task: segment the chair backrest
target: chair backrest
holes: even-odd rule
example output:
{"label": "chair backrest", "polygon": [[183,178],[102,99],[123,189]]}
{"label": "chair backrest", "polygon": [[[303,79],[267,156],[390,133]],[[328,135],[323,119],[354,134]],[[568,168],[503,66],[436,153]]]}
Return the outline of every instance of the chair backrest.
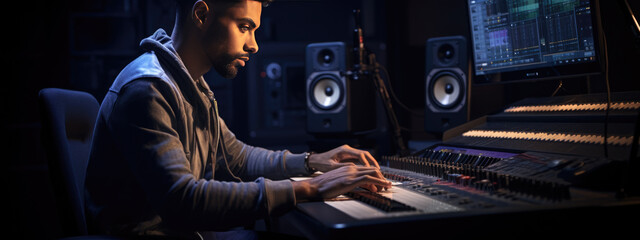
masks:
{"label": "chair backrest", "polygon": [[46,88],[39,91],[39,99],[42,121],[42,139],[48,161],[48,165],[59,214],[63,230],[63,235],[69,236],[87,235],[87,228],[84,209],[84,183],[95,122],[99,108],[99,103],[91,94],[84,92],[54,88]]}

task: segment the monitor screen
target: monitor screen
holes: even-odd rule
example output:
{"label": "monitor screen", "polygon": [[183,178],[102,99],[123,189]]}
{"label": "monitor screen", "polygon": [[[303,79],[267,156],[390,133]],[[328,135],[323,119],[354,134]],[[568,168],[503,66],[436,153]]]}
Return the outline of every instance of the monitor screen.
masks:
{"label": "monitor screen", "polygon": [[598,36],[594,5],[590,0],[469,0],[469,17],[470,21],[475,77],[475,83],[538,79],[587,74],[600,72]]}

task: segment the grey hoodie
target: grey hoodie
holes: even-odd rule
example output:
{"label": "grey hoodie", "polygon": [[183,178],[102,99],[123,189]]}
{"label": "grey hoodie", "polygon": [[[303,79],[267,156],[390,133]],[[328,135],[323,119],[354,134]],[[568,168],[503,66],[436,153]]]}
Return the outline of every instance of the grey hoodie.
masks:
{"label": "grey hoodie", "polygon": [[203,78],[192,79],[172,45],[171,38],[160,28],[151,36],[143,40],[140,45],[145,52],[123,69],[110,88],[101,105],[95,129],[91,153],[86,175],[85,196],[89,233],[193,236],[196,231],[224,230],[234,227],[252,224],[256,220],[267,216],[281,214],[296,205],[292,184],[289,180],[272,180],[308,174],[304,168],[304,154],[293,154],[288,151],[272,151],[247,145],[235,138],[218,114],[214,96]]}

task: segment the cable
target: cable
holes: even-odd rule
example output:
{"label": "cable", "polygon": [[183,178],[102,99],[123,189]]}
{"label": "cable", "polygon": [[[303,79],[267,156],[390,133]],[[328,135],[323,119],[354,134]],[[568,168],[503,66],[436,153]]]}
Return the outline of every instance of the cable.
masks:
{"label": "cable", "polygon": [[559,90],[563,87],[563,81],[561,80],[560,79],[559,84],[558,86],[552,94],[551,97],[552,95],[552,97],[556,95]]}
{"label": "cable", "polygon": [[[388,86],[388,91],[395,102],[401,107],[407,111],[412,114],[420,117],[424,117],[424,113],[423,112],[415,111],[411,109],[400,101],[398,97],[395,95],[395,91],[393,89],[387,69],[376,61],[377,62],[371,63],[369,63],[374,65],[374,70],[377,70],[382,69]],[[422,132],[421,130],[417,130],[408,128],[407,127],[399,126],[400,131],[411,132]],[[370,53],[368,54],[372,54],[374,53]]]}
{"label": "cable", "polygon": [[607,102],[607,106],[605,111],[604,134],[604,154],[605,158],[608,158],[608,127],[609,117],[611,102],[611,94],[609,76],[609,62],[608,53],[607,40],[606,35],[603,28],[602,29],[602,24],[600,24],[601,32],[603,38],[605,67],[605,78],[606,88]]}
{"label": "cable", "polygon": [[400,125],[393,109],[393,108],[386,85],[379,73],[380,68],[378,62],[376,61],[375,54],[369,53],[369,61],[374,67],[374,71],[372,76],[375,87],[378,89],[379,96],[386,110],[389,123],[393,129],[393,138],[398,148],[397,150],[400,156],[404,156],[408,153],[408,149],[406,146],[402,137]]}
{"label": "cable", "polygon": [[424,113],[410,109],[407,105],[403,104],[396,95],[391,83],[389,74],[386,68],[377,63],[375,63],[377,68],[378,68],[382,69],[385,76],[386,80],[391,96],[398,105],[404,109],[412,114],[419,116],[424,117]]}

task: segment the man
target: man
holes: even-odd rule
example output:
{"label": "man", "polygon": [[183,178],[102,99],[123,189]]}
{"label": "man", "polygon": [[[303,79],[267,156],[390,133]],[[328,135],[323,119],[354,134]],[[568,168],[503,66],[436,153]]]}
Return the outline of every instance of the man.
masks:
{"label": "man", "polygon": [[[359,186],[376,192],[392,186],[379,171],[378,162],[367,152],[344,146],[322,153],[293,154],[288,151],[272,151],[246,145],[235,138],[218,115],[217,104],[213,94],[202,77],[212,67],[222,76],[233,78],[250,56],[258,51],[255,33],[259,26],[263,2],[252,0],[214,0],[206,1],[184,0],[179,5],[173,33],[170,37],[161,29],[151,36],[141,41],[141,46],[146,52],[125,67],[116,79],[104,99],[98,116],[86,179],[86,206],[90,232],[123,235],[161,235],[186,238],[201,237],[203,232],[227,230],[252,224],[258,219],[281,214],[293,208],[297,202],[334,197]],[[316,170],[324,173],[310,180],[291,182],[288,177],[308,175]],[[352,164],[355,159],[360,165]]]}

